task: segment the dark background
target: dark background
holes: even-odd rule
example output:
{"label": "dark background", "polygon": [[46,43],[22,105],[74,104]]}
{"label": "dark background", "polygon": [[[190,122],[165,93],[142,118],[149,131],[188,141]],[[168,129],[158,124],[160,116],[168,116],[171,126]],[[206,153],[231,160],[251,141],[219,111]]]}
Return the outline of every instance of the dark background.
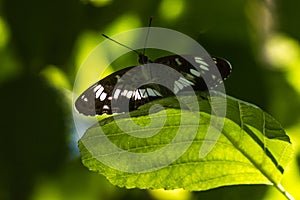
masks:
{"label": "dark background", "polygon": [[[299,171],[300,158],[299,154],[300,108],[299,100],[300,88],[300,21],[300,1],[292,0],[277,1],[245,0],[241,1],[167,0],[160,1],[116,0],[43,0],[0,0],[0,110],[1,114],[0,163],[0,199],[31,199],[36,200],[53,199],[104,200],[115,199],[166,199],[163,193],[135,189],[129,190],[118,188],[110,184],[103,176],[92,173],[81,164],[76,142],[76,135],[71,113],[72,86],[81,63],[90,51],[103,40],[101,33],[112,35],[129,29],[147,26],[150,15],[154,17],[153,26],[169,28],[183,33],[195,39],[211,54],[223,57],[230,61],[233,67],[233,71],[229,79],[225,82],[227,93],[232,96],[258,105],[280,121],[295,145],[295,158],[287,169],[282,183],[296,198],[300,198],[297,188],[300,184]],[[270,186],[231,186],[198,193],[184,193],[177,199],[284,199],[281,194]],[[176,198],[169,195],[169,199]]]}

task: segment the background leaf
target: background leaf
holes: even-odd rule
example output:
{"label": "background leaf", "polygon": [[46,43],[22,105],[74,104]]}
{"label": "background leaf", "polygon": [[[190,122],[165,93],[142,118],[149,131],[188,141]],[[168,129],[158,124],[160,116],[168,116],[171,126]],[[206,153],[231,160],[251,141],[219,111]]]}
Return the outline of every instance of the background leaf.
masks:
{"label": "background leaf", "polygon": [[[282,124],[292,141],[295,151],[292,163],[286,168],[282,183],[293,195],[296,199],[300,199],[299,187],[300,183],[300,161],[300,140],[299,136],[300,124],[300,92],[299,74],[300,42],[299,15],[299,1],[292,0],[280,1],[271,1],[249,0],[243,1],[229,0],[225,1],[185,0],[140,1],[136,0],[69,0],[65,1],[53,0],[30,0],[24,1],[0,0],[0,64],[1,120],[1,146],[0,199],[27,199],[40,200],[51,199],[62,200],[75,199],[84,200],[159,199],[147,190],[128,190],[113,186],[102,176],[90,172],[81,165],[77,144],[79,137],[72,121],[71,110],[65,111],[71,101],[65,102],[65,97],[72,93],[72,88],[78,69],[90,51],[102,41],[101,32],[111,36],[120,32],[147,26],[150,15],[154,17],[153,26],[173,29],[181,32],[195,39],[212,55],[223,57],[230,61],[233,67],[233,71],[229,79],[225,81],[227,94],[258,105],[273,116]],[[265,185],[253,186],[240,185],[219,188],[203,192],[191,193],[191,199],[250,199],[281,200],[286,199],[273,188]],[[132,64],[137,64],[137,58],[133,57],[108,70],[109,73]],[[38,86],[47,85],[46,81],[56,81],[50,84],[63,92],[56,92],[50,87],[37,88]],[[48,70],[50,65],[58,70]],[[152,59],[160,57],[158,52]],[[89,73],[84,79],[90,80]],[[89,72],[94,73],[93,65]],[[160,195],[161,199],[166,200],[165,196]],[[41,78],[41,73],[48,79]],[[83,84],[82,90],[88,86]],[[57,85],[57,78],[61,79]],[[67,93],[64,88],[70,89]]]}

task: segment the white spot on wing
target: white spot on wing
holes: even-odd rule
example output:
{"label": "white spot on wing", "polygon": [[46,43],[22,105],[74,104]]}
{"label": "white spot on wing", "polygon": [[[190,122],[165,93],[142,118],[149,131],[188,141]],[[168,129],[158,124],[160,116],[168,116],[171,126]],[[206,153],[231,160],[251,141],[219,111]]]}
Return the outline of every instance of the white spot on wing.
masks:
{"label": "white spot on wing", "polygon": [[141,98],[145,98],[148,97],[147,93],[145,89],[139,89],[140,95]]}
{"label": "white spot on wing", "polygon": [[107,93],[103,92],[100,96],[100,101],[104,101],[107,95]]}
{"label": "white spot on wing", "polygon": [[196,77],[200,77],[201,76],[200,72],[194,69],[190,69],[191,74],[195,75]]}
{"label": "white spot on wing", "polygon": [[86,102],[89,100],[85,97],[83,100]]}
{"label": "white spot on wing", "polygon": [[203,60],[201,57],[195,57],[195,62],[201,64],[199,65],[203,65],[207,66],[209,65],[205,62]]}
{"label": "white spot on wing", "polygon": [[176,95],[179,90],[178,86],[174,85],[174,92]]}
{"label": "white spot on wing", "polygon": [[154,90],[153,90],[156,95],[158,96],[162,96],[158,91]]}
{"label": "white spot on wing", "polygon": [[109,106],[108,105],[104,105],[103,108],[104,109],[105,109],[109,110]]}
{"label": "white spot on wing", "polygon": [[126,96],[126,95],[128,91],[129,90],[124,90],[121,94],[121,96]]}
{"label": "white spot on wing", "polygon": [[135,90],[134,95],[135,96],[135,100],[140,100],[141,98],[139,91],[140,90]]}
{"label": "white spot on wing", "polygon": [[209,68],[207,66],[203,65],[200,64],[200,67],[202,70],[209,71]]}
{"label": "white spot on wing", "polygon": [[178,81],[180,80],[174,82],[179,89],[183,89],[184,87],[184,85],[183,84]]}
{"label": "white spot on wing", "polygon": [[182,65],[182,64],[179,59],[180,58],[175,58],[175,60],[178,65]]}
{"label": "white spot on wing", "polygon": [[128,91],[127,95],[126,96],[127,98],[131,98],[133,93],[133,91]]}
{"label": "white spot on wing", "polygon": [[101,96],[102,91],[100,90],[99,89],[96,93],[96,98],[99,98],[100,94]]}
{"label": "white spot on wing", "polygon": [[181,83],[185,86],[189,86],[194,85],[194,83],[182,77],[180,77],[178,81]]}
{"label": "white spot on wing", "polygon": [[104,87],[101,85],[99,85],[95,87],[93,91],[96,92],[95,96],[96,94],[96,98],[98,98],[104,90]]}
{"label": "white spot on wing", "polygon": [[101,85],[100,84],[96,86],[93,91],[95,92],[101,88],[103,86]]}
{"label": "white spot on wing", "polygon": [[146,89],[149,96],[156,96],[156,95],[153,90],[152,88],[148,88]]}
{"label": "white spot on wing", "polygon": [[121,91],[120,89],[116,89],[113,97],[114,99],[118,99],[119,95]]}

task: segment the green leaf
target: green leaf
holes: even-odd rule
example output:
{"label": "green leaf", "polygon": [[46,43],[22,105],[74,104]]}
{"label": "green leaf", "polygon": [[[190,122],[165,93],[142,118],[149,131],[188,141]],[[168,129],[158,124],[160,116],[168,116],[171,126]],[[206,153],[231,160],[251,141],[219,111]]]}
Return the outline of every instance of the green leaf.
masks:
{"label": "green leaf", "polygon": [[[227,185],[248,184],[272,184],[280,190],[284,195],[288,195],[279,183],[283,173],[292,156],[292,146],[289,138],[279,123],[271,116],[256,106],[231,97],[227,96],[227,111],[223,129],[211,151],[204,157],[199,156],[200,149],[207,139],[206,133],[209,128],[211,117],[211,104],[212,100],[221,106],[222,97],[207,97],[203,98],[203,94],[199,94],[197,99],[200,106],[200,113],[179,109],[179,105],[176,99],[171,97],[146,104],[138,110],[131,113],[131,118],[125,115],[120,115],[115,119],[111,117],[102,120],[96,125],[87,130],[79,142],[79,147],[82,154],[82,163],[91,170],[102,174],[113,184],[121,187],[132,188],[156,189],[160,188],[169,189],[182,188],[192,191],[201,191]],[[165,106],[165,110],[157,109],[155,113],[148,114],[149,108],[157,103]],[[137,172],[140,166],[156,170],[135,173],[127,171],[136,167]],[[157,162],[165,163],[171,157],[174,161],[162,168],[158,167]],[[156,162],[150,162],[149,157],[137,156],[153,154]],[[195,137],[190,136],[195,127],[199,127]],[[182,135],[177,138],[180,126],[185,127],[181,131]],[[181,156],[181,151],[187,143],[189,146]],[[131,126],[130,120],[134,121],[138,126]],[[125,132],[119,128],[123,125],[127,127]],[[129,134],[140,134],[141,137],[135,137]],[[132,154],[137,155],[136,160],[132,159]],[[211,127],[214,131],[219,132],[218,128]],[[114,147],[110,149],[108,142]],[[200,115],[200,122],[196,120]],[[187,142],[192,139],[192,144]],[[153,131],[156,135],[150,135]],[[142,138],[146,135],[151,137]],[[186,119],[182,124],[182,119]]]}

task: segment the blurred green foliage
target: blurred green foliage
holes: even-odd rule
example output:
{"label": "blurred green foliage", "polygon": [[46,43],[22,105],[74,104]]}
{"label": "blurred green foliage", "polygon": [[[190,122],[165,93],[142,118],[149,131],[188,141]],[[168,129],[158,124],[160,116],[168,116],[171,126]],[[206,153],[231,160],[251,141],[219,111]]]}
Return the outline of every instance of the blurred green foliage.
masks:
{"label": "blurred green foliage", "polygon": [[[165,195],[155,191],[133,190],[120,189],[111,185],[102,177],[91,173],[80,164],[74,139],[75,130],[71,116],[70,98],[71,88],[80,65],[90,50],[103,40],[101,33],[112,35],[125,30],[146,26],[150,16],[154,16],[153,26],[169,28],[182,32],[197,40],[210,54],[220,56],[229,60],[233,67],[232,75],[226,82],[226,90],[229,95],[258,105],[279,120],[287,130],[295,147],[295,159],[286,172],[283,184],[296,198],[300,198],[297,188],[300,184],[299,165],[300,96],[299,81],[300,67],[299,39],[300,41],[299,12],[300,2],[292,0],[274,1],[246,0],[242,1],[230,0],[226,1],[182,0],[141,1],[135,0],[122,1],[118,0],[40,0],[0,0],[0,47],[1,137],[0,154],[1,158],[0,169],[0,199],[59,199],[166,199]],[[181,198],[192,199],[283,199],[282,195],[269,186],[231,186],[204,192],[193,193]]]}

